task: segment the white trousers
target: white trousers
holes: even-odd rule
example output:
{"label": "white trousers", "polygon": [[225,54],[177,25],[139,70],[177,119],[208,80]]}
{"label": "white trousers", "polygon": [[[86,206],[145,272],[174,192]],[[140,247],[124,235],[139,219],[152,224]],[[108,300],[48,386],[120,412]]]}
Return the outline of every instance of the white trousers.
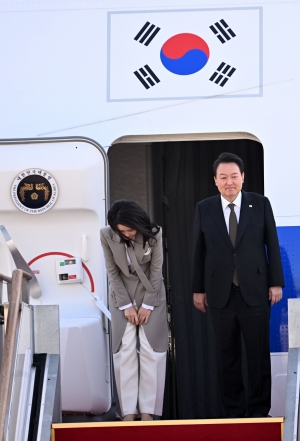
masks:
{"label": "white trousers", "polygon": [[124,333],[119,351],[113,355],[115,376],[121,410],[123,416],[130,414],[146,413],[157,415],[162,415],[163,400],[165,381],[166,359],[166,352],[161,353],[154,351],[147,340],[143,326],[139,326],[140,354],[137,353],[137,326],[128,322]]}

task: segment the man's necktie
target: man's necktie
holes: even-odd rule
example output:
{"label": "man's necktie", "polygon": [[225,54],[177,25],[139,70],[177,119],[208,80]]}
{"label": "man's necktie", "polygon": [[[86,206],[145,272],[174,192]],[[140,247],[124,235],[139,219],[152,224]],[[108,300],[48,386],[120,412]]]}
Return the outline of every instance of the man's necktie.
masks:
{"label": "man's necktie", "polygon": [[[235,247],[236,238],[237,234],[237,226],[238,228],[237,218],[234,210],[235,204],[231,203],[228,206],[231,210],[229,218],[229,234],[233,247]],[[236,270],[234,267],[233,279],[233,283],[238,286],[238,280]]]}

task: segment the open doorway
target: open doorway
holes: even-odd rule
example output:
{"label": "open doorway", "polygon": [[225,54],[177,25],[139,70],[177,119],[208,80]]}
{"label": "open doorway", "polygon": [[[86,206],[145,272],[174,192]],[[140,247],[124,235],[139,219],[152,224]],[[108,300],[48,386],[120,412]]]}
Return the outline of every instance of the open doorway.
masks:
{"label": "open doorway", "polygon": [[164,418],[169,419],[177,418],[181,419],[208,418],[220,417],[220,401],[215,354],[213,330],[209,313],[203,314],[195,309],[192,302],[191,279],[194,211],[197,202],[218,193],[212,174],[212,165],[219,154],[225,151],[235,153],[243,159],[245,166],[245,177],[244,190],[264,194],[264,178],[263,147],[259,142],[249,139],[220,140],[125,143],[116,143],[108,151],[110,174],[110,194],[111,202],[122,198],[134,200],[143,207],[158,224],[162,226],[164,235],[164,252],[165,256],[164,275],[167,293],[170,333],[170,353],[165,397]]}

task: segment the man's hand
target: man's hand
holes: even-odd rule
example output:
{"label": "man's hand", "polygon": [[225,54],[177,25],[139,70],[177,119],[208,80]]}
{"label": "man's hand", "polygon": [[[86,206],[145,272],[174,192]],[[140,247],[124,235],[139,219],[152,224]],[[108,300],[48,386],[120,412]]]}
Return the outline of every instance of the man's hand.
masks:
{"label": "man's hand", "polygon": [[138,313],[138,317],[139,323],[140,325],[144,323],[147,324],[149,320],[149,318],[151,314],[152,310],[148,309],[145,309],[142,305],[139,309]]}
{"label": "man's hand", "polygon": [[207,297],[205,293],[194,293],[193,299],[194,303],[194,306],[202,312],[206,313],[206,306],[208,306]]}
{"label": "man's hand", "polygon": [[271,306],[272,306],[278,302],[282,299],[282,287],[278,286],[274,286],[276,287],[270,287],[269,290],[269,300],[271,300]]}
{"label": "man's hand", "polygon": [[133,306],[129,306],[131,307],[125,309],[124,311],[124,315],[125,317],[130,323],[138,325],[139,323],[138,315],[137,314],[136,310]]}

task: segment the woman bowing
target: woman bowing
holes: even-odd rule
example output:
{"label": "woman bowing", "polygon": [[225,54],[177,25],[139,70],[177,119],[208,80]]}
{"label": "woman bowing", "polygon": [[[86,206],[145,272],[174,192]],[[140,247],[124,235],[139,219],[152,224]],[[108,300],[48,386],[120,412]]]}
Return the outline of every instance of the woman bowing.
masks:
{"label": "woman bowing", "polygon": [[108,213],[107,219],[109,226],[102,228],[100,233],[109,283],[109,302],[112,319],[112,346],[115,376],[121,410],[125,421],[133,421],[137,414],[141,413],[141,420],[152,420],[154,415],[162,415],[166,362],[166,356],[168,345],[168,333],[165,290],[162,274],[163,257],[162,240],[162,230],[149,217],[145,211],[133,201],[119,200],[114,203]]}

